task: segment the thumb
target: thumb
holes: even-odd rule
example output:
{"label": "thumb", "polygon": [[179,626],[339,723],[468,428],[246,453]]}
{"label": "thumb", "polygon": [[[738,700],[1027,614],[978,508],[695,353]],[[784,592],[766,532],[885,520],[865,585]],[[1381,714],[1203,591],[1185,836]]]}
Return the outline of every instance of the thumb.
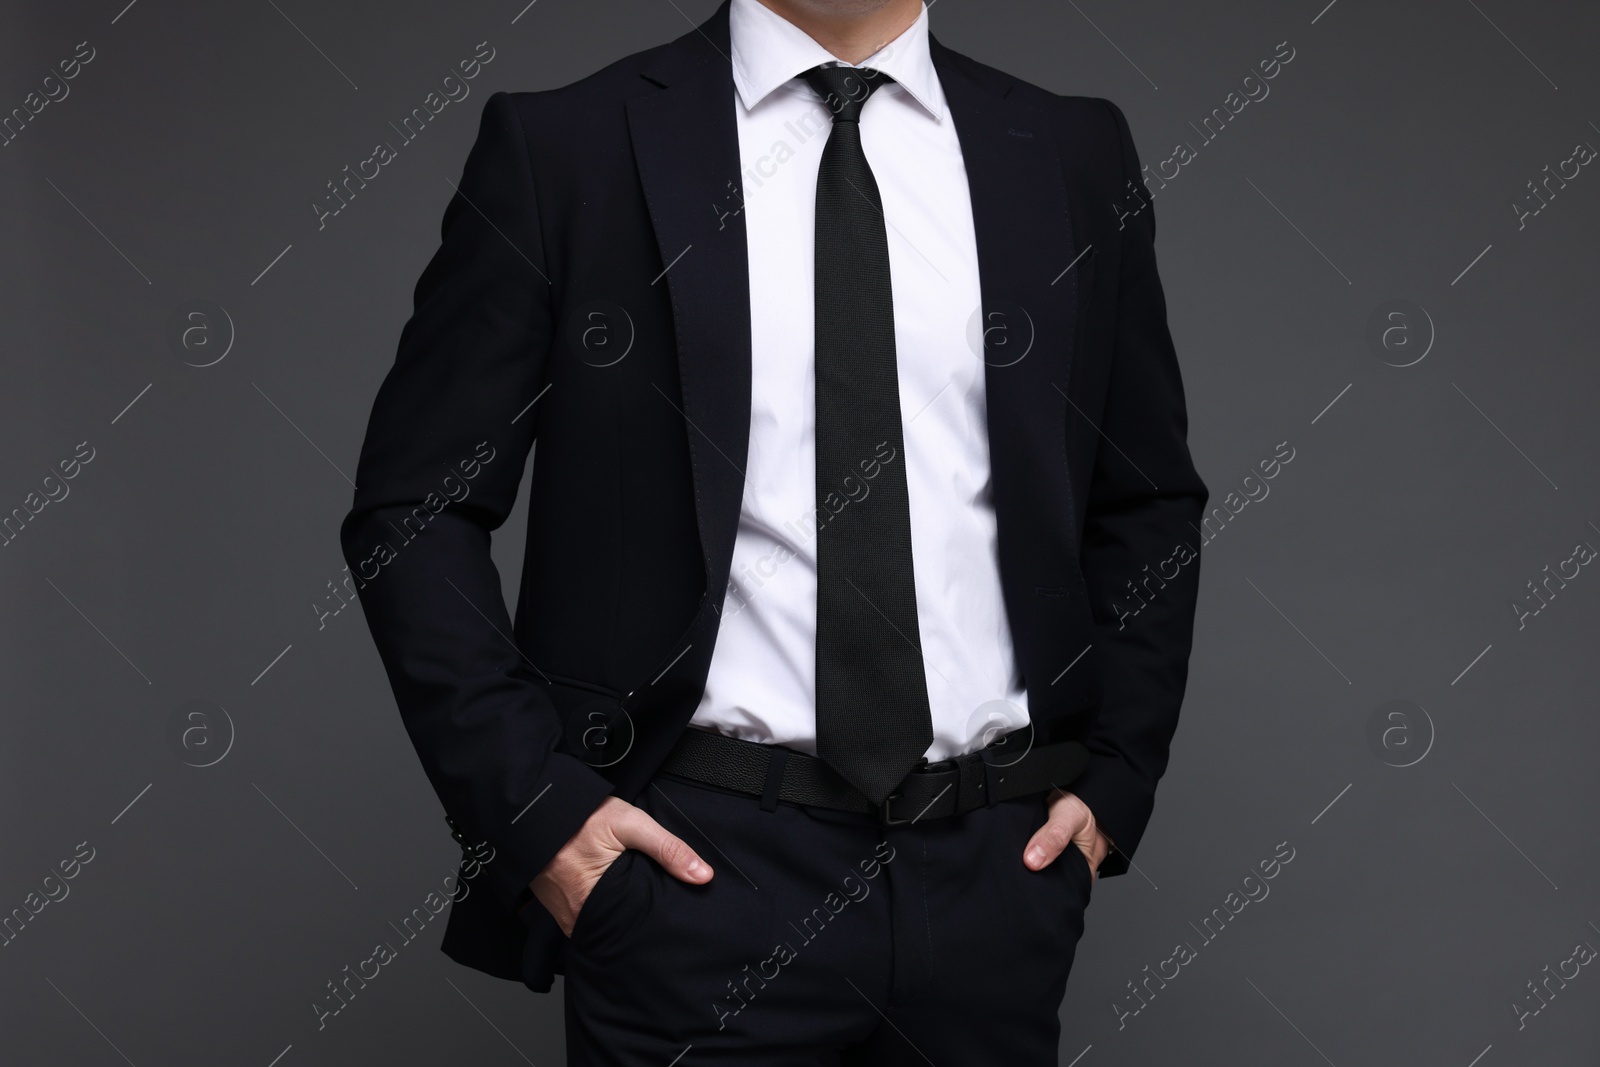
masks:
{"label": "thumb", "polygon": [[614,830],[617,838],[625,847],[634,848],[648,855],[676,879],[692,884],[702,884],[709,881],[713,875],[711,868],[687,843],[665,829],[652,816],[636,807]]}
{"label": "thumb", "polygon": [[1093,857],[1098,843],[1099,832],[1094,820],[1090,818],[1084,822],[1072,836],[1072,843],[1084,851],[1085,855],[1090,858],[1091,867],[1094,863]]}

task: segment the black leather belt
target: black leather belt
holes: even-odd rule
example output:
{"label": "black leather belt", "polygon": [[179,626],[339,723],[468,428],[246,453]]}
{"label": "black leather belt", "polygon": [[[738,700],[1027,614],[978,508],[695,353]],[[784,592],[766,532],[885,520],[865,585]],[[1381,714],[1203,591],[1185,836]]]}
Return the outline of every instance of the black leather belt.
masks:
{"label": "black leather belt", "polygon": [[906,825],[920,820],[959,815],[994,802],[1065,787],[1082,772],[1090,754],[1081,743],[1073,741],[1029,747],[1031,724],[976,752],[924,765],[912,771],[893,794],[880,804],[874,804],[818,758],[782,746],[750,742],[695,727],[687,728],[661,767],[661,772],[760,798],[764,809],[771,811],[780,803],[876,815],[884,826]]}

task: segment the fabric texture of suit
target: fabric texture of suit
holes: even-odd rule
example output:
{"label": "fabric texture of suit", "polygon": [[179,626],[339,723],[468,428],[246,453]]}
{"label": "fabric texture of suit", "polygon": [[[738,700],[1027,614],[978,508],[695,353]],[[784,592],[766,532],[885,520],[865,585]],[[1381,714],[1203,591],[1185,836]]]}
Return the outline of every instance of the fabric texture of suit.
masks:
{"label": "fabric texture of suit", "polygon": [[[458,962],[545,991],[563,967],[565,937],[538,903],[513,911],[518,895],[607,795],[637,798],[693,714],[703,692],[738,525],[750,414],[750,313],[726,3],[702,27],[556,91],[493,95],[442,224],[442,243],[416,284],[415,308],[372,412],[342,542],[407,730],[444,808],[466,839],[492,847],[493,858],[453,906],[442,948]],[[1151,814],[1185,689],[1199,561],[1148,581],[1199,521],[1208,494],[1188,455],[1183,392],[1155,263],[1153,209],[1128,210],[1141,170],[1125,117],[1109,100],[1053,95],[931,41],[932,55],[962,144],[972,201],[984,306],[981,333],[1002,591],[1038,743],[1083,740],[1093,759],[1073,785],[1115,846],[1099,873],[1124,873]],[[513,625],[489,551],[490,533],[507,519],[535,440],[525,559]],[[1131,619],[1118,605],[1145,602]]]}

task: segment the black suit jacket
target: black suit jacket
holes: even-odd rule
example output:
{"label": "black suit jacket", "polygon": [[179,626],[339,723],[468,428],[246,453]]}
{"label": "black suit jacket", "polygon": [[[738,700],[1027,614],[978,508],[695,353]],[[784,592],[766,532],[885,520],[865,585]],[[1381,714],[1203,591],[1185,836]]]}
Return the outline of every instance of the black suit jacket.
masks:
{"label": "black suit jacket", "polygon": [[[493,95],[442,224],[442,243],[416,284],[415,307],[372,412],[342,543],[409,735],[448,814],[469,842],[487,842],[494,855],[453,906],[442,948],[461,963],[544,990],[561,967],[563,936],[539,904],[512,910],[528,883],[607,795],[638,796],[698,706],[715,642],[740,511],[750,416],[750,309],[726,3],[700,28],[557,91]],[[932,54],[963,149],[973,207],[985,321],[987,403],[1002,594],[1039,741],[1083,740],[1093,757],[1074,786],[1116,846],[1100,873],[1124,872],[1150,815],[1185,687],[1199,562],[1170,563],[1200,517],[1207,494],[1186,449],[1186,412],[1153,250],[1154,214],[1133,198],[1141,170],[1123,113],[1107,100],[1053,95],[931,42]],[[508,617],[488,543],[509,512],[535,440],[526,548],[515,624]]]}

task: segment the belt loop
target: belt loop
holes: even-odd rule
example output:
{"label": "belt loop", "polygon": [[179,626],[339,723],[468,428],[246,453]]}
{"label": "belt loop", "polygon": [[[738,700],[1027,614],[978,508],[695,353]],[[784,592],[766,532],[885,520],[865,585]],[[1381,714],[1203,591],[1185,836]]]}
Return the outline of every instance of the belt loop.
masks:
{"label": "belt loop", "polygon": [[761,811],[771,812],[777,809],[784,771],[790,749],[782,746],[772,744],[766,777],[760,804]]}
{"label": "belt loop", "polygon": [[984,801],[984,807],[992,807],[999,801],[999,783],[1003,776],[994,762],[997,754],[993,746],[980,750],[983,766],[985,796]]}

